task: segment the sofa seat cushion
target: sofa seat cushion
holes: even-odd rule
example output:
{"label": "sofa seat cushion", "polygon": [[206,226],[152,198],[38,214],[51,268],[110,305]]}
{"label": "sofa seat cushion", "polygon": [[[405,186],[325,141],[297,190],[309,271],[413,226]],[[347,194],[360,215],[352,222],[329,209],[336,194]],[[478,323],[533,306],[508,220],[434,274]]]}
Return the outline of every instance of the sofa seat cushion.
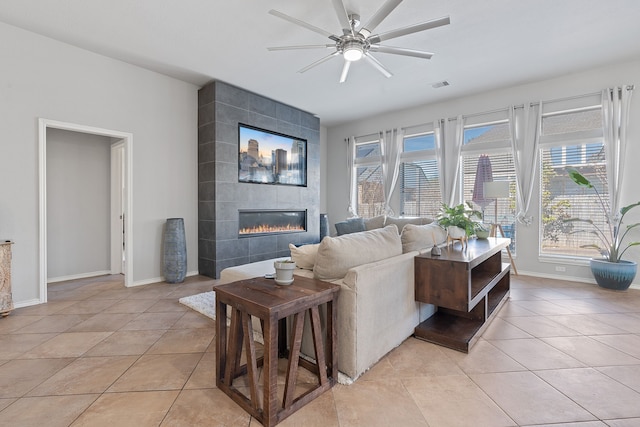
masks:
{"label": "sofa seat cushion", "polygon": [[447,234],[445,230],[434,222],[433,224],[420,225],[408,224],[404,226],[401,235],[403,253],[414,251],[418,251],[422,249],[434,247],[432,246],[439,245],[445,242],[447,237]]}
{"label": "sofa seat cushion", "polygon": [[331,280],[344,277],[350,268],[402,254],[402,245],[397,226],[391,225],[383,228],[335,237],[325,237],[319,245],[314,268],[314,276],[319,279]]}

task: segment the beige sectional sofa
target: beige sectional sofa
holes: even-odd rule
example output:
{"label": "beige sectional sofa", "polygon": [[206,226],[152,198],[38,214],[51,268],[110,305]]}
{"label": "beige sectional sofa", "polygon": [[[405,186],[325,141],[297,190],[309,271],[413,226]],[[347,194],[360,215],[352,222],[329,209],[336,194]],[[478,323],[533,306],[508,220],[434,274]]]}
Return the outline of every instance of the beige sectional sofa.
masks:
{"label": "beige sectional sofa", "polygon": [[[380,229],[372,226],[369,230],[335,237],[325,237],[321,243],[299,247],[290,246],[292,258],[298,266],[295,274],[330,281],[341,286],[338,302],[338,370],[353,381],[390,351],[411,335],[418,324],[433,314],[434,306],[416,302],[414,296],[414,257],[422,251],[430,250],[433,244],[444,244],[447,234],[436,224],[402,224],[401,233],[396,223],[390,222]],[[227,283],[273,272],[273,259],[229,268],[221,272],[220,283]],[[307,342],[311,340],[303,338],[303,351]],[[428,221],[416,219],[420,223]]]}

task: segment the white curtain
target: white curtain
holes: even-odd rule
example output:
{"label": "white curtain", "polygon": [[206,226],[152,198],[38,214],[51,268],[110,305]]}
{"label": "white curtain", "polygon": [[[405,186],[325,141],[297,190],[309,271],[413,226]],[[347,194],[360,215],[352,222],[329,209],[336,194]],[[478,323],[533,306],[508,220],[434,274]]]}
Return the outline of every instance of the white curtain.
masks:
{"label": "white curtain", "polygon": [[348,213],[350,217],[357,217],[356,205],[357,207],[357,192],[356,190],[357,186],[354,180],[354,169],[355,147],[355,135],[345,139],[347,146],[347,182],[349,183],[348,206]]}
{"label": "white curtain", "polygon": [[627,141],[627,128],[629,117],[630,104],[633,86],[619,87],[609,88],[602,91],[602,111],[607,175],[609,199],[609,206],[611,213],[614,218],[619,214],[620,207],[620,194]]}
{"label": "white curtain", "polygon": [[[435,147],[436,155],[436,159],[439,169],[440,176],[444,178],[446,167],[445,163],[444,144],[444,139],[445,121],[442,119],[433,122],[434,136]],[[445,186],[444,179],[440,179],[439,182],[440,191],[443,202],[445,198]]]}
{"label": "white curtain", "polygon": [[541,103],[533,105],[525,104],[524,108],[509,107],[509,125],[513,155],[516,180],[517,213],[516,218],[519,223],[530,225],[533,219],[528,213],[533,192],[534,182],[537,170],[537,163],[539,142],[541,131],[542,116],[541,111]]}
{"label": "white curtain", "polygon": [[386,132],[386,135],[380,131],[381,159],[382,175],[385,203],[385,215],[395,215],[391,206],[391,197],[396,185],[399,173],[400,157],[402,150],[404,131],[401,129],[395,129]]}
{"label": "white curtain", "polygon": [[460,158],[464,137],[464,118],[460,114],[455,121],[442,120],[438,122],[434,122],[434,132],[436,144],[436,150],[438,163],[441,170],[441,179],[440,186],[443,202],[449,206],[453,206],[461,203],[460,194],[457,183],[460,169]]}

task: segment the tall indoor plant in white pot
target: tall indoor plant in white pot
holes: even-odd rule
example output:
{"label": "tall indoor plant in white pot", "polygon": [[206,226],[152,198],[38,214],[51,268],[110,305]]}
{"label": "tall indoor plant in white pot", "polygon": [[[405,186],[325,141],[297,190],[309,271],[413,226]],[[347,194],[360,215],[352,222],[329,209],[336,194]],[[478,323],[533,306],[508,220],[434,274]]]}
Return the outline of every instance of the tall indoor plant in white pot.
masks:
{"label": "tall indoor plant in white pot", "polygon": [[600,227],[590,219],[571,218],[564,221],[571,222],[577,222],[590,225],[594,228],[591,231],[580,229],[573,232],[588,232],[598,237],[600,244],[589,244],[581,247],[597,249],[602,254],[603,258],[593,258],[590,262],[591,271],[599,286],[610,289],[621,290],[626,290],[634,279],[637,271],[637,262],[620,259],[630,247],[640,245],[640,241],[630,242],[625,244],[624,240],[631,229],[640,226],[640,222],[623,226],[624,216],[632,209],[640,205],[640,201],[621,208],[619,212],[610,213],[603,199],[591,182],[576,170],[571,169],[568,176],[578,185],[594,190],[606,218],[605,227]]}

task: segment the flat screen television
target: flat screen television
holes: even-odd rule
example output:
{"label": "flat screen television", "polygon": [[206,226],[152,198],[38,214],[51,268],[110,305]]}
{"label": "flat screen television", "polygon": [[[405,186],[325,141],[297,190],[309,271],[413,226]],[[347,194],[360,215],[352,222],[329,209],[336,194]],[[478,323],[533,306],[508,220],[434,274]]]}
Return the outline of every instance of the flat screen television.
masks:
{"label": "flat screen television", "polygon": [[307,187],[307,140],[243,124],[238,124],[239,146],[238,178],[239,182],[301,186]]}

